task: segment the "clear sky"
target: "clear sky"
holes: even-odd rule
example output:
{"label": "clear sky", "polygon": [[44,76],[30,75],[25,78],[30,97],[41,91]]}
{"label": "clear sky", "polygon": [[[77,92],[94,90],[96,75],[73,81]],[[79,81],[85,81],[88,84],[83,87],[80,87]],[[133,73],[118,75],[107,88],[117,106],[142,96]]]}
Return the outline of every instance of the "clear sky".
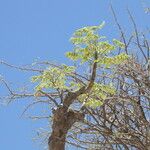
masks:
{"label": "clear sky", "polygon": [[[35,59],[55,61],[63,63],[67,63],[67,59],[65,58],[64,53],[72,48],[72,46],[69,42],[69,39],[74,31],[79,28],[88,25],[98,25],[101,21],[106,21],[106,27],[103,29],[102,33],[110,38],[118,37],[118,33],[116,32],[115,27],[110,9],[110,0],[0,0],[0,60],[4,60],[13,64],[23,65],[32,63]],[[16,102],[6,107],[0,105],[0,150],[39,150],[43,147],[39,148],[37,143],[32,141],[36,129],[43,125],[42,123],[29,120],[19,117],[24,107],[25,101],[21,102]],[[129,31],[131,26],[127,15],[126,8],[128,7],[133,14],[140,30],[149,25],[148,18],[149,16],[145,14],[143,9],[149,0],[145,0],[145,4],[142,0],[111,0],[113,6],[118,16],[120,23],[126,28],[127,32]],[[29,81],[30,74],[25,74],[0,66],[0,74],[5,76],[6,79],[20,86]],[[6,93],[6,89],[0,86],[0,95],[4,95]],[[70,147],[69,150],[74,149]]]}

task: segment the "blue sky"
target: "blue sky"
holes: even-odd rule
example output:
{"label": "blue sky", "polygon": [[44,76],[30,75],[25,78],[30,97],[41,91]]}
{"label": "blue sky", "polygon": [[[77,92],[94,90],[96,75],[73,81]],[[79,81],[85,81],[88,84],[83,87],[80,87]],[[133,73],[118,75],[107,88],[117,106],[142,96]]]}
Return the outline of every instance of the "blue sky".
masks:
{"label": "blue sky", "polygon": [[[0,0],[0,60],[4,60],[13,64],[23,65],[32,63],[35,59],[42,60],[46,60],[55,61],[63,63],[67,63],[67,60],[64,55],[65,51],[71,50],[72,46],[69,42],[69,39],[74,31],[79,28],[88,25],[98,25],[101,21],[106,21],[106,27],[102,30],[102,34],[108,36],[109,38],[118,37],[118,33],[116,32],[115,27],[110,9],[110,0]],[[24,107],[25,101],[21,102],[16,102],[6,107],[0,105],[0,149],[5,150],[13,149],[14,150],[39,150],[43,147],[39,148],[38,144],[33,142],[32,139],[35,133],[35,130],[44,125],[44,123],[36,122],[19,117]],[[149,16],[145,14],[143,10],[144,4],[148,4],[148,0],[144,2],[141,0],[127,0],[123,1],[119,0],[111,0],[113,6],[118,16],[120,23],[125,27],[127,32],[130,32],[131,26],[126,11],[127,6],[131,10],[140,29],[149,25],[148,18]],[[5,76],[5,78],[19,86],[23,85],[25,82],[29,82],[30,74],[24,74],[20,72],[0,66],[0,74]],[[6,89],[0,85],[0,95],[6,94]],[[70,147],[69,150],[74,149]]]}

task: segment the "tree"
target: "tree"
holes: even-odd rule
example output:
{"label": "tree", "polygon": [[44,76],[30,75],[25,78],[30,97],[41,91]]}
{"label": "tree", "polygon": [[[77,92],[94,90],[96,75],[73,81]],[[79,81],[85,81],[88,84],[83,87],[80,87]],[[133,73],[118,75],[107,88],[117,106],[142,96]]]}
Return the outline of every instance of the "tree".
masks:
{"label": "tree", "polygon": [[[109,78],[105,83],[101,82],[101,76],[109,75],[113,77],[114,73],[114,69],[113,68],[121,64],[127,60],[129,56],[125,53],[121,53],[116,55],[112,52],[117,49],[124,49],[125,45],[121,42],[115,39],[114,39],[112,43],[108,42],[104,36],[99,36],[98,31],[100,29],[103,27],[104,23],[100,24],[102,25],[96,26],[90,26],[82,28],[76,31],[70,41],[75,45],[73,51],[65,54],[69,59],[73,60],[73,66],[51,64],[50,62],[37,63],[43,65],[43,64],[48,66],[44,69],[36,68],[37,67],[31,68],[16,67],[2,61],[1,64],[16,68],[21,70],[38,72],[37,75],[32,77],[32,82],[38,82],[34,93],[29,92],[27,93],[17,93],[12,90],[6,81],[2,79],[2,81],[7,88],[10,94],[9,97],[10,100],[15,99],[27,97],[34,97],[33,102],[26,108],[24,112],[30,107],[38,103],[46,103],[51,106],[52,111],[49,112],[52,118],[52,131],[50,136],[48,139],[49,150],[64,150],[67,138],[72,136],[71,130],[75,131],[79,129],[79,126],[86,127],[88,122],[85,118],[85,116],[92,115],[93,117],[93,111],[91,115],[91,109],[96,110],[110,97],[114,96],[116,93],[116,89],[115,85]],[[76,127],[77,122],[81,122]],[[90,132],[90,124],[88,124]],[[95,136],[95,132],[94,134],[90,136]],[[75,108],[75,105],[79,105]]]}
{"label": "tree", "polygon": [[[113,8],[111,8],[114,16],[115,22],[119,30],[120,36],[120,41],[115,39],[111,42],[108,42],[104,36],[99,36],[98,31],[102,28],[104,24],[97,26],[84,27],[76,31],[71,39],[74,46],[73,51],[65,54],[72,62],[72,67],[64,64],[56,64],[49,62],[37,62],[28,67],[22,67],[14,66],[1,60],[1,64],[23,71],[30,71],[37,74],[32,76],[32,84],[36,86],[34,90],[21,92],[11,88],[7,81],[2,78],[1,80],[8,90],[9,94],[6,98],[11,102],[16,99],[25,98],[32,98],[32,102],[27,106],[23,113],[24,114],[32,106],[43,103],[48,106],[48,116],[32,116],[31,118],[36,119],[47,118],[52,125],[51,127],[52,131],[47,137],[49,148],[53,150],[58,149],[58,150],[65,149],[66,143],[85,149],[106,150],[104,149],[117,150],[130,150],[134,149],[143,150],[150,150],[150,99],[149,95],[150,91],[150,85],[149,70],[150,66],[149,51],[149,39],[145,33],[139,32],[136,24],[131,14],[128,9],[129,18],[133,25],[133,32],[131,35],[127,35],[124,29],[119,23]],[[137,51],[134,54],[133,49]],[[148,6],[146,11],[148,14]],[[149,35],[149,30],[147,31]]]}

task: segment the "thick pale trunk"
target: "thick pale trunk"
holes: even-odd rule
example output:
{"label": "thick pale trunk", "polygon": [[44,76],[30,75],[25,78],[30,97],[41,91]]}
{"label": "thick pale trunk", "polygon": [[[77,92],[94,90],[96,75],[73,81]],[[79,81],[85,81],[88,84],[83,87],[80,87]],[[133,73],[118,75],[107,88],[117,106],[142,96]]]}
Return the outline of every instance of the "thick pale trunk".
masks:
{"label": "thick pale trunk", "polygon": [[82,121],[84,119],[84,115],[81,113],[77,111],[69,110],[68,110],[63,107],[60,107],[56,110],[55,110],[53,118],[52,132],[48,142],[49,148],[49,150],[65,150],[65,146],[66,138],[68,131],[72,126],[75,122],[80,121]]}

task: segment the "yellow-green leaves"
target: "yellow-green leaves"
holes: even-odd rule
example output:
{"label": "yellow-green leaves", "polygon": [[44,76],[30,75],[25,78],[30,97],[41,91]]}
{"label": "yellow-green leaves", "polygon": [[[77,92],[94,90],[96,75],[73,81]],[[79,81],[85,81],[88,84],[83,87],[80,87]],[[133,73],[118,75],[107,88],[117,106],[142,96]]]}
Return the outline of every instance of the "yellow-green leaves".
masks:
{"label": "yellow-green leaves", "polygon": [[113,57],[104,56],[104,57],[98,60],[101,65],[105,65],[105,67],[109,67],[113,65],[117,65],[122,63],[124,61],[128,59],[128,55],[124,54],[126,53],[123,53],[119,54]]}
{"label": "yellow-green leaves", "polygon": [[106,99],[108,95],[114,95],[116,91],[115,92],[115,88],[111,85],[107,84],[109,85],[106,85],[98,83],[94,83],[94,86],[93,86],[91,91],[88,93],[81,95],[79,98],[80,101],[85,103],[85,105],[91,107],[95,108],[100,106],[102,105],[104,100]]}
{"label": "yellow-green leaves", "polygon": [[103,41],[105,42],[99,42],[97,48],[98,53],[102,55],[101,56],[104,54],[107,54],[113,50],[115,50],[115,46],[111,44],[107,41]]}
{"label": "yellow-green leaves", "polygon": [[96,60],[99,64],[99,66],[104,65],[106,65],[106,67],[110,67],[109,66],[118,64],[122,62],[127,59],[128,56],[126,54],[122,54],[115,56],[111,56],[110,58],[109,53],[114,50],[115,50],[119,47],[120,48],[124,48],[125,46],[123,43],[115,39],[114,38],[112,44],[108,41],[102,41],[103,37],[99,36],[98,31],[99,30],[104,26],[104,23],[100,24],[102,25],[96,26],[90,26],[82,28],[74,32],[72,39],[71,37],[71,42],[73,43],[75,48],[74,48],[73,52],[67,52],[66,55],[68,58],[74,61],[78,61],[78,59],[81,63],[95,61],[94,59],[95,50],[97,52],[98,56],[98,60]]}
{"label": "yellow-green leaves", "polygon": [[88,99],[88,100],[85,105],[90,107],[95,108],[100,106],[104,103],[103,102],[102,100],[94,99]]}
{"label": "yellow-green leaves", "polygon": [[68,66],[64,64],[63,63],[61,70],[62,71],[67,75],[72,73],[75,72],[76,67],[72,66]]}
{"label": "yellow-green leaves", "polygon": [[72,60],[75,61],[79,59],[80,57],[80,55],[78,53],[74,52],[68,52],[66,53],[66,57],[67,57]]}
{"label": "yellow-green leaves", "polygon": [[65,75],[62,71],[61,73],[61,70],[57,68],[50,68],[46,70],[45,70],[42,75],[35,77],[40,80],[40,82],[36,88],[37,91],[43,89],[53,88],[56,89],[62,89],[66,88],[65,85]]}
{"label": "yellow-green leaves", "polygon": [[32,77],[32,81],[35,82],[39,82],[38,86],[36,88],[37,92],[38,90],[47,89],[59,89],[64,90],[69,88],[66,85],[66,81],[68,73],[69,74],[75,70],[75,68],[71,66],[71,67],[64,65],[62,66],[64,67],[59,68],[57,67],[53,67],[55,68],[50,67],[43,72],[42,75]]}
{"label": "yellow-green leaves", "polygon": [[125,45],[121,42],[119,40],[113,39],[113,42],[116,47],[125,48]]}
{"label": "yellow-green leaves", "polygon": [[[111,42],[107,41],[104,37],[105,36],[100,36],[98,32],[104,25],[104,23],[101,24],[97,26],[90,26],[82,28],[78,30],[74,33],[72,38],[70,39],[74,46],[74,47],[73,51],[69,52],[66,53],[66,56],[70,59],[77,62],[77,63],[84,64],[83,66],[91,69],[94,63],[98,66],[97,70],[102,68],[100,68],[101,66],[103,69],[102,71],[100,70],[96,72],[102,73],[101,72],[105,73],[109,70],[105,71],[107,67],[111,67],[113,65],[117,65],[121,63],[127,59],[128,57],[129,56],[124,53],[120,53],[119,55],[113,55],[111,52],[115,50],[119,47],[120,48],[124,48],[124,44],[121,42],[115,39]],[[84,72],[81,68],[80,74],[81,72],[81,76],[76,76],[75,70],[77,71],[75,67],[71,66],[63,65],[61,65],[57,67],[50,67],[42,72],[40,75],[32,77],[32,81],[34,82],[38,82],[38,84],[35,91],[46,90],[65,91],[69,91],[74,92],[80,89],[84,85],[88,84],[90,77],[88,79],[88,77],[90,73],[85,74],[85,70]],[[114,95],[115,93],[115,88],[108,84],[106,85],[98,83],[95,82],[99,80],[99,78],[100,77],[96,76],[94,85],[93,86],[91,90],[87,93],[86,92],[82,94],[77,98],[81,103],[83,102],[86,106],[93,107],[93,108],[98,107],[102,105],[104,100],[110,95]],[[97,57],[95,58],[95,53]],[[111,72],[111,70],[108,71]]]}
{"label": "yellow-green leaves", "polygon": [[76,30],[74,34],[73,33],[73,38],[76,37],[76,38],[79,37],[77,38],[83,37],[87,37],[91,35],[92,37],[92,35],[96,35],[95,32],[96,32],[101,29],[102,29],[105,24],[105,22],[102,22],[100,25],[96,26],[89,26]]}
{"label": "yellow-green leaves", "polygon": [[75,32],[73,35],[74,36],[70,39],[72,43],[73,43],[75,47],[73,51],[74,52],[67,52],[66,55],[69,59],[74,60],[74,61],[79,60],[83,63],[84,62],[90,61],[94,56],[94,54],[97,48],[97,45],[98,41],[102,38],[98,35],[97,31],[103,27],[104,25],[104,23],[103,23],[98,26],[90,26],[82,28],[76,31]]}

